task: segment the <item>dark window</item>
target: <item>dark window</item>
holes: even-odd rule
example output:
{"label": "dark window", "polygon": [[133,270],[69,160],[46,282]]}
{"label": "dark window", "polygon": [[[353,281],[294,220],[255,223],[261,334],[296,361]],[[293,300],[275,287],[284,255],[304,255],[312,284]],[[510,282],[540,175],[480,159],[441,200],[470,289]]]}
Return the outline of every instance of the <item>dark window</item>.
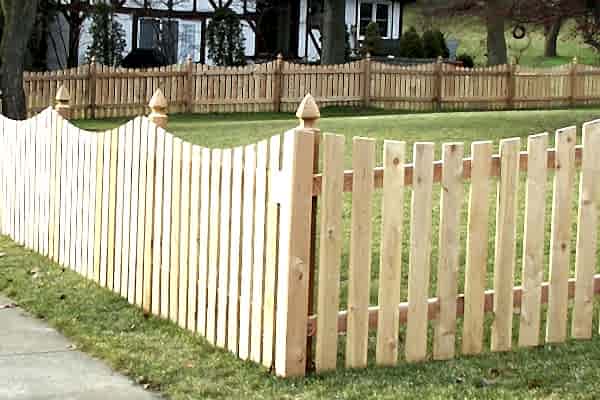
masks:
{"label": "dark window", "polygon": [[385,4],[377,4],[376,9],[376,22],[378,25],[381,36],[388,37],[389,13],[389,5]]}
{"label": "dark window", "polygon": [[361,3],[360,8],[360,36],[364,36],[366,32],[366,29],[369,23],[372,22],[373,8],[373,3]]}

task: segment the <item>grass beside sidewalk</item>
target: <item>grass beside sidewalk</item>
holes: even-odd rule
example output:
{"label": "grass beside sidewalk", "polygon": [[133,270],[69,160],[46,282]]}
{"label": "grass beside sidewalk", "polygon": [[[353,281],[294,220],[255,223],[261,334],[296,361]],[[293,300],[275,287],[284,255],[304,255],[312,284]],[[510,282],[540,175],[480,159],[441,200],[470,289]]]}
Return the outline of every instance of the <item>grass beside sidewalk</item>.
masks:
{"label": "grass beside sidewalk", "polygon": [[104,360],[115,369],[127,375],[149,389],[158,391],[172,399],[401,399],[444,399],[448,398],[501,399],[600,398],[600,336],[588,341],[571,341],[564,345],[457,359],[452,361],[409,364],[402,362],[395,368],[371,368],[367,370],[342,370],[321,376],[284,380],[271,376],[268,371],[249,362],[242,362],[227,352],[213,348],[202,339],[177,327],[174,324],[147,316],[118,296],[16,244],[4,236],[0,236],[0,291],[37,317],[44,319],[73,340],[81,350]]}

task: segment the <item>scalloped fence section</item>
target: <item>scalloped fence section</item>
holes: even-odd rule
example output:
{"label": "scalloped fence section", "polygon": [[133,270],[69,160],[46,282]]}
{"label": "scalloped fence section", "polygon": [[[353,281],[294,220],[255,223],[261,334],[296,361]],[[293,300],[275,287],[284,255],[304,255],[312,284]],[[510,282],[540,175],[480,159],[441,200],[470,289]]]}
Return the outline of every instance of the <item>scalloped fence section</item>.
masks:
{"label": "scalloped fence section", "polygon": [[310,230],[304,223],[311,211],[313,131],[298,128],[255,144],[231,149],[209,149],[187,143],[158,127],[145,117],[138,117],[116,129],[104,132],[88,132],[77,128],[51,109],[47,109],[25,122],[0,118],[0,231],[25,246],[119,294],[148,313],[167,319],[206,338],[210,343],[273,369],[281,376],[300,375],[305,372]]}
{"label": "scalloped fence section", "polygon": [[302,376],[314,366],[318,373],[344,366],[352,369],[454,357],[590,338],[594,335],[600,279],[597,266],[598,208],[600,204],[600,120],[582,125],[582,144],[578,145],[575,126],[556,131],[553,148],[548,134],[530,135],[524,152],[520,138],[502,139],[497,155],[492,142],[473,142],[468,159],[462,142],[442,145],[442,161],[436,161],[434,143],[415,143],[409,163],[406,142],[384,141],[382,167],[376,167],[376,140],[354,137],[350,170],[344,170],[344,136],[319,133],[317,129],[297,128],[258,143],[229,149],[209,149],[187,143],[140,117],[107,132],[82,132],[50,108],[24,122],[0,118],[0,231],[13,239],[113,291],[152,315],[167,319],[244,359],[272,368],[278,376]]}
{"label": "scalloped fence section", "polygon": [[600,68],[573,63],[555,68],[530,68],[511,65],[468,69],[440,63],[411,66],[388,65],[366,59],[341,65],[321,66],[294,64],[279,59],[268,63],[242,67],[214,67],[190,63],[147,69],[125,69],[93,64],[67,70],[25,74],[24,82],[29,116],[34,114],[53,104],[57,88],[63,83],[71,95],[71,106],[74,118],[101,118],[134,116],[146,113],[148,100],[157,89],[162,89],[168,101],[171,113],[181,113],[293,111],[306,93],[311,93],[322,106],[373,106],[385,109],[419,111],[454,110],[483,110],[548,108],[600,104]]}

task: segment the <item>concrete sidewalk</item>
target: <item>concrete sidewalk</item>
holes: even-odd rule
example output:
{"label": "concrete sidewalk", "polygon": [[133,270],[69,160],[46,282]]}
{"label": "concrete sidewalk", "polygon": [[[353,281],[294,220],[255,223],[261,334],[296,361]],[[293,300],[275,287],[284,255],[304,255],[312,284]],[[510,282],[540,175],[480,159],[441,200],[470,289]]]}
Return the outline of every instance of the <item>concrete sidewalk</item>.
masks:
{"label": "concrete sidewalk", "polygon": [[41,321],[33,318],[17,307],[5,307],[13,302],[0,294],[0,399],[5,400],[122,400],[159,400],[158,396],[143,390],[124,377],[112,371],[104,364],[81,352],[77,351],[67,339]]}

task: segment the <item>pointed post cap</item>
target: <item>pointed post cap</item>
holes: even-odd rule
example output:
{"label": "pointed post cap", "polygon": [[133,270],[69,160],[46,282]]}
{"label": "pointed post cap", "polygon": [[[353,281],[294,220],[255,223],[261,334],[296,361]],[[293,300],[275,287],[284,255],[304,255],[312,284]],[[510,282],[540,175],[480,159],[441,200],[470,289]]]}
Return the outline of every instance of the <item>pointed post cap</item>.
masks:
{"label": "pointed post cap", "polygon": [[58,89],[56,94],[55,99],[58,103],[68,103],[70,100],[70,95],[68,91],[64,85],[61,85]]}
{"label": "pointed post cap", "polygon": [[168,106],[167,100],[163,93],[161,89],[157,89],[151,98],[149,104],[149,106],[152,110],[157,109],[162,109],[166,110]]}
{"label": "pointed post cap", "polygon": [[149,105],[151,112],[148,117],[153,123],[162,128],[166,128],[168,120],[167,109],[168,105],[167,100],[164,95],[161,89],[157,89],[154,94],[150,100]]}
{"label": "pointed post cap", "polygon": [[304,98],[300,104],[296,113],[297,118],[300,120],[300,126],[304,128],[315,128],[317,122],[320,117],[320,111],[313,96],[309,92]]}
{"label": "pointed post cap", "polygon": [[55,101],[54,110],[65,119],[69,119],[71,110],[70,109],[70,95],[68,91],[64,85],[60,85],[55,96]]}

